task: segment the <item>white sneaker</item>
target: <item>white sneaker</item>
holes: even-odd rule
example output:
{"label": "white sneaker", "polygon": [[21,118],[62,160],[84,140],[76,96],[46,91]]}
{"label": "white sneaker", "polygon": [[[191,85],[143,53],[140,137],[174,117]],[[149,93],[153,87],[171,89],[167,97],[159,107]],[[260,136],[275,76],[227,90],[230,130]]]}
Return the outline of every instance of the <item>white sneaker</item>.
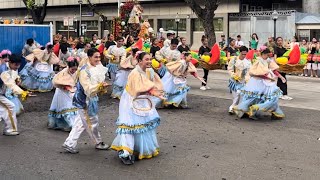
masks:
{"label": "white sneaker", "polygon": [[206,89],[206,87],[205,86],[201,86],[200,89],[201,90],[205,91]]}
{"label": "white sneaker", "polygon": [[290,100],[294,99],[286,95],[282,96],[281,95],[280,99],[285,100]]}
{"label": "white sneaker", "polygon": [[208,90],[212,89],[210,88],[212,87],[206,86],[204,87]]}

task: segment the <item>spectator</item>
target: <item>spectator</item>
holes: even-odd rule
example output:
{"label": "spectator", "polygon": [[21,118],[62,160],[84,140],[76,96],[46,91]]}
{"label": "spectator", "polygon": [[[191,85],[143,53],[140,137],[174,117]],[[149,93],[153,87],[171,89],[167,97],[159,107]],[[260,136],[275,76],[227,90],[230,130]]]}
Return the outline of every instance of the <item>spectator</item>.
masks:
{"label": "spectator", "polygon": [[251,49],[257,50],[258,45],[259,41],[259,39],[256,33],[253,33],[251,37],[251,41],[249,41],[249,45]]}
{"label": "spectator", "polygon": [[180,39],[181,43],[182,44],[178,46],[178,51],[179,49],[180,53],[185,52],[189,52],[190,50],[191,49],[187,46],[186,42],[187,44],[187,42],[186,38],[182,37]]}
{"label": "spectator", "polygon": [[269,38],[268,36],[268,42],[264,43],[264,47],[265,45],[273,54],[274,52],[275,45],[274,38],[270,36]]}
{"label": "spectator", "polygon": [[97,36],[93,36],[92,38],[92,42],[89,44],[91,44],[91,48],[95,48],[98,44],[99,45],[97,42]]}
{"label": "spectator", "polygon": [[84,48],[86,44],[85,43],[84,36],[80,36],[79,41],[76,46],[76,49],[83,49]]}
{"label": "spectator", "polygon": [[105,48],[108,49],[110,46],[115,45],[116,45],[116,42],[114,40],[114,35],[112,34],[108,34],[108,40],[105,44]]}
{"label": "spectator", "polygon": [[230,43],[228,48],[227,49],[227,56],[229,61],[231,57],[232,56],[237,56],[237,53],[238,51],[236,47],[236,40],[234,39],[230,39]]}
{"label": "spectator", "polygon": [[297,46],[301,45],[297,42],[297,38],[298,37],[294,36],[290,44],[290,50],[292,50],[295,45],[299,45]]}
{"label": "spectator", "polygon": [[[283,55],[287,50],[287,49],[283,47],[283,41],[282,37],[278,37],[276,40],[276,46],[274,50],[274,59],[276,59],[278,57],[282,57]],[[280,80],[278,81],[277,82],[277,86],[282,90],[283,94],[284,95],[279,98],[281,99],[286,100],[290,100],[294,99],[288,96],[287,86],[287,82],[284,82]],[[284,73],[280,72],[280,73],[286,80],[286,73]]]}
{"label": "spectator", "polygon": [[314,53],[315,55],[319,50],[319,43],[318,43],[316,38],[313,38],[311,44],[309,46],[309,52],[311,55],[311,59],[312,60],[308,61],[307,66],[307,70],[310,71],[311,71],[311,76],[316,77],[318,77],[317,72],[318,68],[318,64],[315,61]]}
{"label": "spectator", "polygon": [[[208,46],[208,40],[206,36],[202,36],[201,43],[202,41],[202,45],[199,49],[199,56],[201,57],[203,55],[210,55],[210,53],[211,49]],[[207,83],[208,78],[209,70],[203,68],[204,73],[204,77],[203,78],[206,83]],[[201,84],[203,85],[199,88],[202,90],[210,90],[211,88],[204,83]]]}
{"label": "spectator", "polygon": [[125,39],[124,43],[126,48],[128,48],[132,46],[135,42],[133,36],[129,35],[127,35],[127,37]]}
{"label": "spectator", "polygon": [[60,43],[60,50],[65,47],[68,48],[70,48],[72,46],[68,43],[67,38],[68,37],[63,36]]}
{"label": "spectator", "polygon": [[238,35],[237,37],[237,41],[235,43],[235,47],[238,49],[243,46],[244,46],[244,43],[241,39],[241,35]]}
{"label": "spectator", "polygon": [[[305,49],[305,53],[308,53],[309,49],[309,47],[306,39],[303,39],[301,44],[300,47]],[[304,69],[303,67],[303,72],[302,76],[306,76],[307,77],[308,76],[308,72],[307,65],[305,65]]]}
{"label": "spectator", "polygon": [[159,44],[159,40],[156,38],[155,37],[152,41],[152,45],[150,49],[150,54],[152,54],[152,57],[155,57],[156,52],[160,50]]}
{"label": "spectator", "polygon": [[228,43],[225,38],[225,35],[221,35],[221,41],[219,43],[220,49],[224,51],[225,50],[226,50]]}

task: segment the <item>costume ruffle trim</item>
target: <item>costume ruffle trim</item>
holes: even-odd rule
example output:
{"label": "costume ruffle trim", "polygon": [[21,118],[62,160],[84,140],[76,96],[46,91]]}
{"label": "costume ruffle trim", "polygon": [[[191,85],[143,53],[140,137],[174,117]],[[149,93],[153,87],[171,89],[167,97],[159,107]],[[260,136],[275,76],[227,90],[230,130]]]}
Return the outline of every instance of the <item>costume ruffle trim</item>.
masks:
{"label": "costume ruffle trim", "polygon": [[69,115],[76,115],[78,110],[77,108],[72,108],[68,109],[65,109],[59,112],[53,111],[49,111],[49,117],[57,118],[61,118]]}
{"label": "costume ruffle trim", "polygon": [[255,92],[253,92],[242,90],[240,94],[245,100],[253,98],[262,100],[266,101],[264,100],[270,100],[276,98],[278,98],[283,94],[281,90],[279,89],[277,89],[277,90],[270,94],[262,94]]}
{"label": "costume ruffle trim", "polygon": [[190,87],[188,86],[181,86],[176,88],[174,93],[171,93],[165,92],[165,97],[167,97],[167,98],[171,96],[174,96],[181,95],[188,92],[190,89]]}
{"label": "costume ruffle trim", "polygon": [[107,66],[107,67],[109,71],[109,72],[114,73],[116,73],[118,70],[119,69],[118,64],[109,63]]}
{"label": "costume ruffle trim", "polygon": [[236,107],[233,108],[234,112],[235,111],[246,113],[249,117],[251,117],[255,116],[256,112],[259,111],[271,113],[273,115],[278,118],[285,118],[285,115],[283,114],[278,113],[272,110],[265,109],[263,108],[259,108],[259,105],[258,107],[255,103],[255,105],[253,105],[249,107],[249,111],[245,111],[241,109],[239,109]]}
{"label": "costume ruffle trim", "polygon": [[[21,73],[21,75],[20,75],[22,80],[26,80],[26,78],[30,76],[31,77],[37,81],[42,83],[46,83],[51,82],[54,76],[54,72],[45,72],[39,73],[40,72],[35,69],[35,68],[31,66],[27,66],[26,68],[25,66],[26,75],[25,73]],[[46,73],[47,77],[41,76],[44,74],[42,73]]]}
{"label": "costume ruffle trim", "polygon": [[168,69],[164,66],[166,65],[162,65],[160,69],[158,69],[158,73],[162,78],[164,76],[167,70]]}
{"label": "costume ruffle trim", "polygon": [[117,134],[137,134],[146,132],[150,130],[152,130],[156,128],[160,125],[160,118],[156,118],[156,119],[150,121],[145,124],[130,125],[122,124],[117,124],[118,127],[116,131]]}
{"label": "costume ruffle trim", "polygon": [[228,86],[230,90],[231,91],[235,91],[239,90],[244,87],[245,84],[243,83],[238,82],[232,79],[229,80],[229,85]]}
{"label": "costume ruffle trim", "polygon": [[154,152],[151,154],[142,154],[139,152],[134,151],[128,147],[124,146],[116,146],[112,145],[111,148],[112,149],[116,151],[126,150],[127,151],[131,154],[137,155],[139,160],[146,159],[150,159],[150,158],[158,156],[160,152],[160,149],[158,148],[156,148]]}
{"label": "costume ruffle trim", "polygon": [[119,86],[115,84],[113,84],[113,90],[111,96],[111,97],[120,99],[122,94],[124,90],[124,87]]}

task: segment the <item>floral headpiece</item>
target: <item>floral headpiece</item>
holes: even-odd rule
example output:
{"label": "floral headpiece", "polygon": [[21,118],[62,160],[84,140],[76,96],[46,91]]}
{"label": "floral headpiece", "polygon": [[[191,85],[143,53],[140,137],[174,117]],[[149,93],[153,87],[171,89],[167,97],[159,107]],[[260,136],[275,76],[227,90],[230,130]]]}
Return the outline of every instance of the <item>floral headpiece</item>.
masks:
{"label": "floral headpiece", "polygon": [[12,54],[10,50],[6,49],[7,50],[2,50],[0,54],[1,54],[1,57],[6,56],[4,55],[10,56]]}
{"label": "floral headpiece", "polygon": [[260,51],[261,52],[267,49],[267,46],[260,46],[259,52]]}
{"label": "floral headpiece", "polygon": [[80,58],[79,57],[75,57],[71,56],[67,58],[67,62],[72,62],[76,61],[79,62],[80,60]]}
{"label": "floral headpiece", "polygon": [[137,51],[136,54],[135,58],[138,59],[138,56],[144,51]]}

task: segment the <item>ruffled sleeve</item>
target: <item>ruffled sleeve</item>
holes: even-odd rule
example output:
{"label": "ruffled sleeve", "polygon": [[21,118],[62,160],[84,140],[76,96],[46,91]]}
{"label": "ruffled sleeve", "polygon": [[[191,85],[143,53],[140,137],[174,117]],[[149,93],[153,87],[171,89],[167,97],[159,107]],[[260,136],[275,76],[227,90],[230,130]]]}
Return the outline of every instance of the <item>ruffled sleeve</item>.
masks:
{"label": "ruffled sleeve", "polygon": [[[146,93],[148,93],[151,89],[155,88],[159,90],[161,90],[163,89],[160,77],[155,73],[154,74],[154,78],[152,82],[146,75],[141,73],[136,69],[134,69],[129,75],[127,84],[126,89],[129,94],[134,97],[136,97],[141,94]],[[151,72],[149,71],[147,71],[147,74]]]}
{"label": "ruffled sleeve", "polygon": [[279,69],[279,67],[275,61],[271,60],[269,64],[269,69],[271,69],[273,71]]}
{"label": "ruffled sleeve", "polygon": [[180,76],[184,74],[183,70],[183,66],[182,68],[183,64],[179,61],[173,61],[168,63],[167,62],[166,66],[168,70],[172,75],[176,76]]}
{"label": "ruffled sleeve", "polygon": [[130,56],[126,58],[123,60],[121,60],[120,65],[121,68],[125,69],[130,68],[134,68],[134,67],[131,62],[132,62],[133,58],[133,57],[131,54]]}
{"label": "ruffled sleeve", "polygon": [[57,88],[63,89],[66,86],[71,86],[69,87],[74,88],[75,86],[75,78],[68,73],[68,68],[66,68],[64,69],[57,74],[55,76],[53,79],[53,85]]}
{"label": "ruffled sleeve", "polygon": [[2,72],[0,78],[1,76],[1,79],[5,85],[6,86],[11,89],[12,89],[13,93],[19,95],[23,93],[24,91],[17,85],[15,81],[16,79],[11,78],[10,73],[9,75],[9,71],[4,71],[6,72]]}
{"label": "ruffled sleeve", "polygon": [[93,84],[92,85],[91,80],[88,73],[86,72],[87,70],[83,69],[85,70],[81,70],[79,74],[79,81],[82,86],[87,97],[92,97],[97,95],[100,90],[102,86],[102,84],[101,83],[97,83]]}
{"label": "ruffled sleeve", "polygon": [[187,73],[196,73],[197,75],[197,69],[190,61],[188,64]]}

